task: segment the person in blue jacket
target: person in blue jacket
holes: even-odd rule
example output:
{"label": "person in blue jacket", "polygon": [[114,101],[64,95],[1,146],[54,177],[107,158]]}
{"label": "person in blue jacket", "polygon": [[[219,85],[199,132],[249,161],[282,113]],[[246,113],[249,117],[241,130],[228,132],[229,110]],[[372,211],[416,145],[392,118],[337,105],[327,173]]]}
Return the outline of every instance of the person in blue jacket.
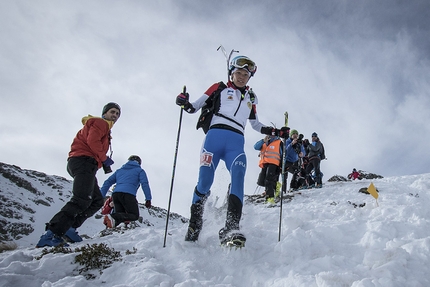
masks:
{"label": "person in blue jacket", "polygon": [[128,162],[119,169],[114,172],[108,179],[106,179],[100,191],[103,197],[105,197],[110,187],[114,184],[116,184],[112,194],[114,205],[114,211],[111,215],[107,223],[107,227],[114,228],[124,221],[136,221],[139,217],[139,209],[136,194],[140,184],[144,193],[146,201],[145,206],[150,209],[152,201],[151,191],[146,173],[141,167],[141,161],[140,157],[136,155],[133,155],[128,158]]}
{"label": "person in blue jacket", "polygon": [[286,144],[285,165],[285,172],[283,182],[283,184],[286,184],[288,175],[288,172],[294,175],[300,168],[299,163],[299,158],[303,158],[305,151],[302,143],[298,136],[298,131],[293,128],[290,132],[290,137],[286,141],[285,146]]}

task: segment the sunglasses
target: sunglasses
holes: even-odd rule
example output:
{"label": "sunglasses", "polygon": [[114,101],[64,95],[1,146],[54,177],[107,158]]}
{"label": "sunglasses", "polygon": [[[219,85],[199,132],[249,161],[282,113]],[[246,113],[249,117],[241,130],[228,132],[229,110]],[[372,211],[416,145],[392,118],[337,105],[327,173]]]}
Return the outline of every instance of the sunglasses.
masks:
{"label": "sunglasses", "polygon": [[231,65],[237,68],[249,70],[248,71],[252,74],[256,73],[257,67],[253,61],[246,57],[237,57],[232,60]]}

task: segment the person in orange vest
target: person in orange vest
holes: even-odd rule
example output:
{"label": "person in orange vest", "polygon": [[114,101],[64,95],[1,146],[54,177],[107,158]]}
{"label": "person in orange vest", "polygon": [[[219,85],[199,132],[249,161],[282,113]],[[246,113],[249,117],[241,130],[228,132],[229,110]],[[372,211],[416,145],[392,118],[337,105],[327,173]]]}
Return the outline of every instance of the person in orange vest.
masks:
{"label": "person in orange vest", "polygon": [[271,204],[275,203],[274,197],[277,184],[281,170],[282,155],[283,145],[282,140],[276,136],[268,135],[264,138],[259,141],[254,145],[254,149],[261,151],[259,157],[260,155],[259,167],[262,168],[257,181],[257,185],[265,187],[265,192],[266,202]]}

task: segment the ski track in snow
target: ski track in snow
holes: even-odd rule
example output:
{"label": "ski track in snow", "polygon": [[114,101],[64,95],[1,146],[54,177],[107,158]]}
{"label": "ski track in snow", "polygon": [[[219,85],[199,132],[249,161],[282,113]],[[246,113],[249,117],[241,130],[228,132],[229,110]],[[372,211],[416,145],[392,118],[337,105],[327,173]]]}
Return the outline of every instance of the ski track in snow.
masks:
{"label": "ski track in snow", "polygon": [[[188,225],[177,220],[170,221],[166,245],[163,249],[165,219],[151,217],[146,210],[141,210],[141,216],[155,224],[149,227],[142,223],[139,228],[103,237],[97,235],[103,228],[102,219],[90,218],[79,231],[93,237],[72,245],[72,248],[95,243],[104,243],[122,253],[122,261],[116,262],[95,279],[87,280],[75,270],[79,265],[73,263],[75,254],[48,254],[39,260],[33,259],[41,254],[42,249],[33,248],[42,231],[37,229],[27,240],[32,240],[30,248],[26,240],[18,241],[19,249],[0,254],[0,286],[83,286],[166,286],[187,287],[214,286],[328,286],[332,287],[341,286],[365,287],[376,286],[430,286],[429,264],[430,232],[430,174],[348,182],[326,183],[322,189],[304,190],[290,202],[284,202],[283,209],[281,242],[278,242],[279,208],[267,208],[263,205],[245,204],[240,228],[247,237],[246,247],[239,250],[219,247],[218,231],[223,225],[225,218],[225,209],[213,206],[216,196],[211,196],[205,209],[203,230],[197,243],[184,242],[184,236]],[[39,206],[37,222],[41,225],[52,216],[58,205],[51,208]],[[379,191],[378,202],[372,196],[357,192],[360,188],[369,186],[372,181]],[[125,256],[125,250],[137,249],[136,253]],[[365,207],[353,207],[357,205],[365,203]]]}

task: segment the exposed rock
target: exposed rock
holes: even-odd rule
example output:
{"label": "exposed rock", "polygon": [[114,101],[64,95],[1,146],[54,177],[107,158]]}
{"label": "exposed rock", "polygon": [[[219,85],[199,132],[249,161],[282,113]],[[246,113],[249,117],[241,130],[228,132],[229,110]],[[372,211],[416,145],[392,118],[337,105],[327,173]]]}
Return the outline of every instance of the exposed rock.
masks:
{"label": "exposed rock", "polygon": [[[359,170],[358,169],[359,175],[358,180],[365,179],[378,179],[383,178],[383,176],[372,173],[369,173],[365,171]],[[339,175],[334,175],[327,181],[330,182],[335,182],[350,181],[349,177],[348,176],[346,177]]]}
{"label": "exposed rock", "polygon": [[340,175],[335,175],[331,177],[328,181],[329,182],[334,182],[349,181],[346,178]]}

